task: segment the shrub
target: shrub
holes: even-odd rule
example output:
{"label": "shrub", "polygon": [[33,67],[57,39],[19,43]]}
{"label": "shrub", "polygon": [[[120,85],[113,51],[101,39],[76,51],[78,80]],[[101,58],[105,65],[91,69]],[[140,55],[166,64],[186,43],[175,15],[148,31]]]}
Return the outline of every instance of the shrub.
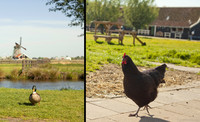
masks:
{"label": "shrub", "polygon": [[170,50],[165,54],[163,55],[169,57],[174,57],[177,52],[177,51],[173,49],[174,50]]}
{"label": "shrub", "polygon": [[84,73],[80,74],[79,73],[78,79],[83,80],[84,78]]}
{"label": "shrub", "polygon": [[11,71],[11,74],[6,76],[7,79],[18,79],[19,78],[19,74],[22,73],[20,71],[22,70],[14,69]]}
{"label": "shrub", "polygon": [[197,64],[200,65],[200,54],[196,55],[193,55],[191,58],[191,60],[192,62]]}
{"label": "shrub", "polygon": [[72,79],[72,73],[67,73],[66,78],[67,79]]}
{"label": "shrub", "polygon": [[37,80],[41,79],[42,73],[40,68],[31,68],[27,73],[28,79],[32,79]]}
{"label": "shrub", "polygon": [[34,67],[30,69],[27,74],[29,80],[30,79],[39,80],[43,80],[54,79],[59,78],[60,74],[59,70],[57,69],[52,69],[54,68],[50,69],[35,67]]}
{"label": "shrub", "polygon": [[174,56],[177,58],[179,58],[183,60],[187,60],[190,59],[191,55],[189,53],[185,52],[179,52]]}

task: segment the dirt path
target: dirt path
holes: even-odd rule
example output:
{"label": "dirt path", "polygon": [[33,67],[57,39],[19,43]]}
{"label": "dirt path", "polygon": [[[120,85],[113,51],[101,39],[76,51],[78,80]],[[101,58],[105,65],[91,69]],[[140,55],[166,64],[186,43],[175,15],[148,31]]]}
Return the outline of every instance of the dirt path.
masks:
{"label": "dirt path", "polygon": [[[123,73],[121,68],[122,67],[115,64],[107,64],[109,65],[104,65],[101,69],[94,72],[89,73],[86,77],[86,97],[92,98],[91,97],[96,98],[94,97],[104,98],[120,96],[124,96],[123,91]],[[165,79],[166,83],[165,84],[161,84],[160,87],[166,87],[176,85],[182,85],[188,83],[190,83],[196,81],[200,81],[200,75],[198,75],[195,73],[171,69],[166,70]],[[149,69],[149,68],[142,67],[138,67],[139,70],[142,71]]]}

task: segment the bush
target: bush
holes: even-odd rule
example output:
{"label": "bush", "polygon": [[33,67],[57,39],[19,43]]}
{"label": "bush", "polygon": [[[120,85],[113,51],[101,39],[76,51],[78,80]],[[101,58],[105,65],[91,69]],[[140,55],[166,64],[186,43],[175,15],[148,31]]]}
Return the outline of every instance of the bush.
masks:
{"label": "bush", "polygon": [[11,72],[11,74],[6,76],[7,79],[16,79],[14,80],[19,79],[19,75],[21,74],[21,70],[15,69],[14,68]]}
{"label": "bush", "polygon": [[41,80],[55,79],[59,78],[60,74],[59,70],[57,69],[55,69],[51,68],[53,69],[48,69],[36,67],[33,68],[32,68],[28,71],[27,75],[28,79]]}
{"label": "bush", "polygon": [[49,70],[50,79],[56,79],[60,77],[60,73],[59,69],[54,68],[54,69]]}
{"label": "bush", "polygon": [[200,65],[200,54],[196,55],[193,55],[191,58],[191,60],[192,62],[197,64]]}
{"label": "bush", "polygon": [[66,78],[67,79],[72,79],[72,73],[67,73]]}
{"label": "bush", "polygon": [[191,55],[189,53],[185,52],[179,52],[174,56],[177,58],[179,58],[183,60],[187,60],[190,59]]}
{"label": "bush", "polygon": [[84,78],[84,73],[80,74],[79,73],[78,79],[83,80]]}
{"label": "bush", "polygon": [[169,57],[174,57],[177,52],[177,51],[173,49],[174,50],[170,50],[165,54],[163,55]]}

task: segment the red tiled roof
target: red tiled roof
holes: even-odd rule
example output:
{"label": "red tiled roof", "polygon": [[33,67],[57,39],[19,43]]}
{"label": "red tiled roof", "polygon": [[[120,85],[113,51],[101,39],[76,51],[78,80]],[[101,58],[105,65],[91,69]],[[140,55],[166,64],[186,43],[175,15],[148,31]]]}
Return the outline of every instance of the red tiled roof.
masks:
{"label": "red tiled roof", "polygon": [[164,26],[173,26],[178,27],[176,26],[181,27],[189,27],[195,23],[200,19],[200,7],[190,7],[192,8],[188,7],[163,7],[165,8],[160,8],[159,12],[159,16],[157,17],[155,21],[154,21],[149,25]]}

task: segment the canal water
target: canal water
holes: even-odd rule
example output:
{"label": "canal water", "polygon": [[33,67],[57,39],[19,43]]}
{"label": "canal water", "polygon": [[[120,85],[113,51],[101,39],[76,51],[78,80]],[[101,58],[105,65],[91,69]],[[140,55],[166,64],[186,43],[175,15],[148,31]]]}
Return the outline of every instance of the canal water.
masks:
{"label": "canal water", "polygon": [[67,89],[80,90],[84,89],[84,82],[82,81],[41,81],[37,82],[31,81],[16,81],[2,80],[4,81],[0,81],[0,87],[10,88],[23,89],[32,89],[32,86],[36,84],[37,90],[59,90],[65,88]]}

